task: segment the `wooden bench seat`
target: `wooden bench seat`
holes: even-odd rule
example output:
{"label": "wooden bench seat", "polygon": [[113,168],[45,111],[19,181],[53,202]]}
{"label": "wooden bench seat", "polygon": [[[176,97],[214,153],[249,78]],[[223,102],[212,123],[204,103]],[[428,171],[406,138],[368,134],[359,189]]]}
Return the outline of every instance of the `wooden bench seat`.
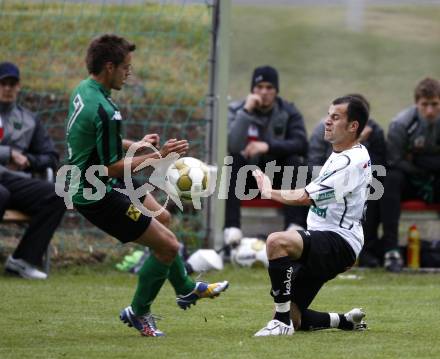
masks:
{"label": "wooden bench seat", "polygon": [[[1,219],[0,224],[25,224],[29,222],[31,218],[31,217],[17,210],[9,209],[7,210],[6,210],[2,220]],[[50,252],[49,247],[45,253],[43,267],[44,265],[44,271],[48,274],[49,274],[50,266]]]}
{"label": "wooden bench seat", "polygon": [[19,223],[24,222],[28,222],[30,219],[31,218],[27,215],[17,210],[15,210],[9,209],[11,210],[6,210],[3,218],[3,222]]}
{"label": "wooden bench seat", "polygon": [[419,200],[409,200],[401,203],[401,209],[404,211],[410,211],[414,212],[421,211],[429,211],[440,212],[440,203],[431,204],[427,204],[426,202]]}

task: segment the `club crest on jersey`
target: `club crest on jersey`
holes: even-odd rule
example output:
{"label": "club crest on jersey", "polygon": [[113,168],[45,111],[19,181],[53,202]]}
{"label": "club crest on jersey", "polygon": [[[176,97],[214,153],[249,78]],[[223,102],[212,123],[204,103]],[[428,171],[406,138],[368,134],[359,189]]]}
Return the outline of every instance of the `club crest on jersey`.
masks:
{"label": "club crest on jersey", "polygon": [[118,120],[118,121],[122,120],[122,117],[120,112],[119,111],[115,111],[115,112],[112,118],[110,119],[113,120]]}

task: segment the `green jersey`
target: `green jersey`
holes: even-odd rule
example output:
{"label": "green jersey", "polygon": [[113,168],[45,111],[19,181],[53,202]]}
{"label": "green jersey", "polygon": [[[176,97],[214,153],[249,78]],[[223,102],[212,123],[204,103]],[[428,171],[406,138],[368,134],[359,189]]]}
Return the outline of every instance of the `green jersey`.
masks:
{"label": "green jersey", "polygon": [[[109,166],[123,158],[121,128],[121,122],[122,118],[119,109],[110,97],[110,91],[94,80],[90,78],[82,81],[71,95],[67,120],[67,141],[69,164],[77,166],[81,172],[78,190],[72,197],[73,203],[82,205],[95,202],[99,199],[85,199],[84,194],[84,188],[96,193],[96,187],[86,179],[86,170],[93,165],[100,165]],[[111,190],[116,180],[93,171],[94,176],[106,185],[106,193]]]}

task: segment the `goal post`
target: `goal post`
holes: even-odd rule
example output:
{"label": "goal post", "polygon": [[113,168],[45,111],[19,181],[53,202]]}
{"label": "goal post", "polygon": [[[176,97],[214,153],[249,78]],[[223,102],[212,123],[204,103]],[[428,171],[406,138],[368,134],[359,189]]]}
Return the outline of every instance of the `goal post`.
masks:
{"label": "goal post", "polygon": [[213,31],[211,43],[211,54],[212,64],[210,75],[210,93],[208,97],[208,109],[211,113],[208,135],[209,149],[209,162],[217,166],[217,184],[215,193],[208,198],[206,218],[206,222],[209,247],[218,250],[223,246],[223,227],[225,215],[225,199],[219,199],[218,193],[221,191],[220,184],[221,171],[227,152],[227,118],[228,96],[229,72],[229,46],[230,36],[231,0],[215,0],[212,18],[213,20]]}

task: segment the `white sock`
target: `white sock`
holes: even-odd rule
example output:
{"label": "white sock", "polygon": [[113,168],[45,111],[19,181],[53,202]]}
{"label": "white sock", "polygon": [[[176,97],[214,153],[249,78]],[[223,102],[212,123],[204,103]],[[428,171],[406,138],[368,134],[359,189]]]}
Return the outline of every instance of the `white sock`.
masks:
{"label": "white sock", "polygon": [[288,312],[290,311],[290,307],[291,301],[287,301],[289,302],[279,303],[275,303],[275,306],[276,312],[283,313]]}
{"label": "white sock", "polygon": [[337,313],[329,313],[330,319],[330,327],[333,328],[338,328],[340,321],[339,314]]}

